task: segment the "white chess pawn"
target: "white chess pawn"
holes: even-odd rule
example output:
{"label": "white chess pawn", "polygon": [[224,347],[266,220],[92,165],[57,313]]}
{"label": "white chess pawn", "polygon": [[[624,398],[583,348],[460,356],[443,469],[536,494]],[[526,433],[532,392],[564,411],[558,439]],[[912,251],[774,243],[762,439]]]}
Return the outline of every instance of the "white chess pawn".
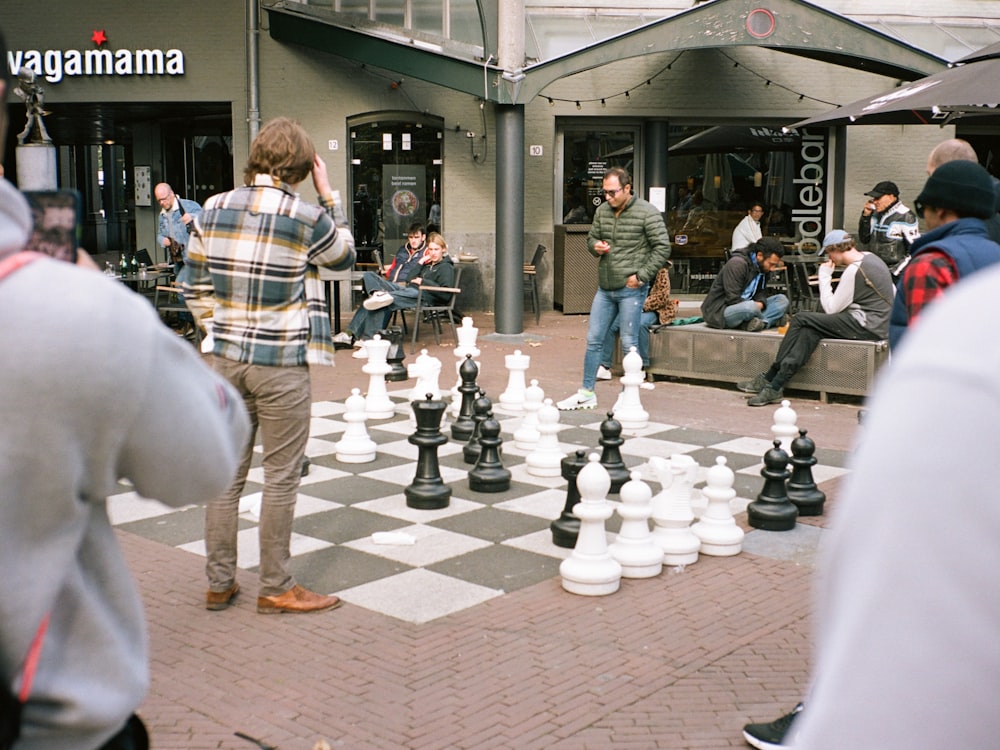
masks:
{"label": "white chess pawn", "polygon": [[[471,355],[474,359],[479,356],[481,352],[477,347],[478,328],[474,327],[472,317],[463,317],[461,326],[456,329],[458,344],[453,351],[456,358],[455,368],[456,372],[456,383],[451,389],[451,406],[450,411],[453,418],[457,418],[461,411],[462,395],[460,389],[462,383],[460,369],[467,355]],[[480,364],[477,360],[476,364],[478,368]]]}
{"label": "white chess pawn", "polygon": [[782,400],[780,406],[776,410],[774,416],[774,420],[771,430],[773,438],[780,441],[782,450],[791,455],[791,441],[798,437],[797,416],[796,412],[790,407],[790,401],[786,400]]}
{"label": "white chess pawn", "polygon": [[684,454],[673,454],[669,461],[655,456],[650,457],[649,462],[658,476],[663,489],[652,501],[652,515],[655,526],[653,532],[654,539],[664,552],[664,564],[672,566],[686,565],[697,562],[701,541],[692,531],[690,527],[694,519],[691,500],[698,465],[692,457]]}
{"label": "white chess pawn", "polygon": [[700,553],[712,556],[732,556],[740,553],[745,533],[735,522],[729,502],[737,495],[733,487],[735,477],[733,472],[726,464],[726,457],[718,456],[715,465],[708,470],[706,487],[702,491],[708,502],[708,506],[698,522],[692,526],[692,531],[701,541]]}
{"label": "white chess pawn", "polygon": [[346,463],[363,463],[375,460],[377,453],[376,443],[371,439],[366,429],[365,399],[358,388],[353,388],[351,394],[345,401],[346,410],[344,416],[347,426],[341,438],[336,445],[336,460]]}
{"label": "white chess pawn", "polygon": [[523,407],[525,414],[520,423],[513,433],[514,445],[518,448],[529,451],[535,449],[540,438],[538,413],[544,402],[544,391],[538,384],[538,379],[532,379],[525,393],[525,401]]}
{"label": "white chess pawn", "polygon": [[499,397],[500,404],[512,411],[522,411],[525,398],[526,383],[525,374],[530,364],[530,356],[522,354],[520,350],[515,350],[514,354],[505,356],[505,365],[509,375],[507,388]]}
{"label": "white chess pawn", "polygon": [[370,376],[368,390],[365,402],[365,414],[368,419],[389,419],[395,414],[395,407],[387,392],[385,377],[393,369],[387,362],[387,354],[391,342],[377,334],[370,340],[365,342],[364,346],[368,356],[366,364],[361,369]]}
{"label": "white chess pawn", "polygon": [[606,498],[612,482],[607,471],[599,462],[599,457],[596,453],[590,455],[587,465],[579,472],[576,482],[582,499],[572,509],[575,516],[580,519],[580,528],[576,544],[571,555],[559,565],[563,588],[572,593],[590,596],[601,596],[611,594],[618,590],[622,573],[622,566],[609,552],[604,522],[615,512]]}
{"label": "white chess pawn", "polygon": [[620,487],[621,502],[616,510],[622,518],[622,524],[616,540],[609,548],[612,557],[622,565],[622,578],[649,578],[660,574],[663,563],[663,551],[653,538],[648,522],[652,512],[651,502],[652,492],[648,485],[642,481],[640,472],[632,471],[630,480]]}
{"label": "white chess pawn", "polygon": [[645,379],[642,369],[642,360],[635,347],[630,347],[630,351],[623,359],[624,374],[621,379],[623,389],[614,410],[614,418],[621,423],[623,428],[632,430],[645,428],[649,423],[649,414],[643,409],[640,399],[640,387]]}
{"label": "white chess pawn", "polygon": [[538,421],[539,440],[534,450],[525,457],[526,472],[534,476],[549,477],[561,477],[561,461],[566,455],[561,449],[558,442],[559,420],[560,415],[558,409],[554,406],[551,398],[546,398],[538,412]]}

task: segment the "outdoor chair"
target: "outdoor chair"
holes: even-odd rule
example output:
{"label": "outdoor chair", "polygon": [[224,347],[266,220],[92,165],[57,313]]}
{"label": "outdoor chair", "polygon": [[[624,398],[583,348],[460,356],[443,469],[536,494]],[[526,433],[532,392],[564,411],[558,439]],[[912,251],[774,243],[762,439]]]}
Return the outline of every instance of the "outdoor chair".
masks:
{"label": "outdoor chair", "polygon": [[[180,286],[170,285],[166,286],[158,285],[154,289],[153,306],[166,324],[166,318],[173,314],[191,313],[181,294]],[[201,327],[195,321],[192,325],[194,330],[190,337],[196,345],[200,346],[203,335]]]}
{"label": "outdoor chair", "polygon": [[544,256],[546,249],[544,245],[539,244],[536,249],[530,263],[525,263],[523,269],[523,289],[525,298],[530,300],[536,319],[536,324],[540,323],[540,306],[537,282],[537,270]]}
{"label": "outdoor chair", "polygon": [[[428,322],[434,331],[435,341],[439,346],[442,332],[442,323],[449,325],[456,345],[458,345],[457,331],[454,318],[456,301],[461,291],[460,282],[463,269],[460,264],[456,264],[454,278],[454,287],[420,286],[414,311],[414,319],[412,327],[411,354],[415,353],[421,322]],[[448,295],[447,303],[435,305],[430,303],[425,296],[424,292],[444,293]],[[400,310],[400,317],[405,321],[404,311]]]}

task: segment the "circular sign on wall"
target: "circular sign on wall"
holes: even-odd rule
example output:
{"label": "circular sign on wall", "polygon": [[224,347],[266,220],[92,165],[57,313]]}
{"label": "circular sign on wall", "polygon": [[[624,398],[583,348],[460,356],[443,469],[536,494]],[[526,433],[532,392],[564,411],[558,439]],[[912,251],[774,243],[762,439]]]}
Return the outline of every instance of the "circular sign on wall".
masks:
{"label": "circular sign on wall", "polygon": [[750,11],[746,19],[745,25],[749,34],[754,37],[760,39],[770,36],[775,31],[775,18],[772,12],[763,8],[758,8]]}

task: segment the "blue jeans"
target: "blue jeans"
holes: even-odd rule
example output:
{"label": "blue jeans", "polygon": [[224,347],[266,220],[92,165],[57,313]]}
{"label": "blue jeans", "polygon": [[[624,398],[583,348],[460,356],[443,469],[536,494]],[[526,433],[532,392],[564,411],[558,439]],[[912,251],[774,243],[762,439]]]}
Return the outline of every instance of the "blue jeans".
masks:
{"label": "blue jeans", "polygon": [[[643,311],[641,315],[638,336],[638,352],[642,359],[644,368],[649,366],[649,342],[650,328],[658,323],[659,319],[657,312]],[[601,364],[610,370],[612,365],[615,340],[619,332],[618,318],[616,316],[605,337],[602,347]],[[622,353],[623,358],[628,352],[623,348]]]}
{"label": "blue jeans", "polygon": [[767,328],[774,328],[787,311],[789,304],[787,296],[783,294],[776,294],[767,298],[764,309],[759,311],[756,301],[748,300],[728,306],[724,309],[724,320],[725,328],[729,329],[736,328],[752,318],[759,317],[763,319]]}
{"label": "blue jeans", "polygon": [[358,308],[346,329],[357,338],[365,340],[372,338],[380,329],[384,328],[393,311],[415,309],[420,286],[407,286],[405,287],[398,287],[390,293],[393,298],[393,303],[385,308],[370,311],[362,306]]}
{"label": "blue jeans", "polygon": [[634,289],[627,287],[615,290],[597,289],[590,312],[583,372],[583,389],[592,391],[596,384],[596,374],[601,361],[605,335],[617,317],[620,333],[623,352],[628,352],[630,347],[639,345],[639,333],[642,308],[648,293],[648,283]]}

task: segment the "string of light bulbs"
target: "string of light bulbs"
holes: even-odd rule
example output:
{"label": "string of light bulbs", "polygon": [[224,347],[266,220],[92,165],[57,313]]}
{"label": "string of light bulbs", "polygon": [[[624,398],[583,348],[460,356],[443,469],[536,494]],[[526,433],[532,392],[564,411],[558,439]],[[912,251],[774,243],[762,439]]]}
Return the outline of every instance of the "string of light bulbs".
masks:
{"label": "string of light bulbs", "polygon": [[[631,100],[631,94],[644,85],[649,86],[660,76],[671,70],[672,66],[688,50],[682,50],[663,68],[642,82],[616,93],[592,98],[566,98],[544,95],[550,106],[554,106],[556,102],[569,103],[575,104],[577,110],[581,110],[583,104],[600,102],[602,108],[606,108],[608,100],[623,96],[627,102]],[[715,50],[732,63],[734,68],[741,68],[764,82],[765,87],[774,86],[798,96],[798,101],[809,100],[835,107],[842,105],[809,95],[777,82],[772,79],[757,72],[743,63],[736,60],[721,50]]]}

